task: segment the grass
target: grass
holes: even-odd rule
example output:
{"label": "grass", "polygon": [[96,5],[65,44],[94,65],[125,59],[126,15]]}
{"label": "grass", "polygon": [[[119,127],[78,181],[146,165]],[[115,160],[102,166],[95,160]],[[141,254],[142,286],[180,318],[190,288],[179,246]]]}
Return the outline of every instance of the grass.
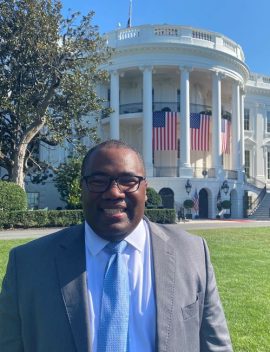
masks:
{"label": "grass", "polygon": [[[270,352],[270,228],[235,228],[233,229],[193,230],[192,232],[200,235],[206,238],[210,249],[212,261],[215,269],[219,290],[227,319],[234,347],[234,352]],[[27,242],[27,240],[0,240],[0,284],[3,277],[8,256],[8,251],[13,247],[22,243]]]}
{"label": "grass", "polygon": [[198,230],[192,232],[200,235],[206,238],[210,249],[212,261],[214,266],[220,294],[229,326],[235,352],[270,352],[270,228],[247,228],[237,229],[233,229]]}

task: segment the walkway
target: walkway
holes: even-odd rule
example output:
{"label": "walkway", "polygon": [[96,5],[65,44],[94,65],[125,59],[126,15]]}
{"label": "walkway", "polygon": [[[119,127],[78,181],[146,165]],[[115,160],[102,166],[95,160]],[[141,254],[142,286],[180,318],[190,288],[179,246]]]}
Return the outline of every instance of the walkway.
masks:
{"label": "walkway", "polygon": [[[270,221],[260,221],[245,219],[239,219],[235,220],[190,220],[184,223],[180,222],[178,223],[181,228],[189,231],[195,229],[208,229],[226,227],[226,228],[255,227],[270,227]],[[30,229],[20,229],[4,230],[0,230],[0,239],[16,239],[37,238],[61,230],[61,228],[32,228]]]}

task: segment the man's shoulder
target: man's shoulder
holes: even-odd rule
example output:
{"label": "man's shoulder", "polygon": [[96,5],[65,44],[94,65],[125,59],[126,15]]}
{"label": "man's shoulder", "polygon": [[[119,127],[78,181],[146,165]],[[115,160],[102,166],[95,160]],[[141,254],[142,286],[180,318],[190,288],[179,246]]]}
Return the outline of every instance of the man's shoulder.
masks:
{"label": "man's shoulder", "polygon": [[64,245],[69,243],[74,240],[80,235],[84,234],[84,227],[82,223],[81,225],[77,225],[68,227],[63,229],[41,237],[16,247],[12,251],[20,252],[25,253],[30,252],[33,250],[37,251],[42,250],[46,251],[55,248],[59,245],[63,244]]}
{"label": "man's shoulder", "polygon": [[199,236],[190,233],[182,229],[180,225],[176,224],[160,224],[149,221],[148,224],[150,228],[150,232],[153,236],[157,236],[162,239],[167,243],[171,243],[174,247],[174,245],[178,246],[179,245],[185,247],[192,247],[194,250],[196,246],[201,248],[204,247],[203,243],[205,242],[203,238]]}

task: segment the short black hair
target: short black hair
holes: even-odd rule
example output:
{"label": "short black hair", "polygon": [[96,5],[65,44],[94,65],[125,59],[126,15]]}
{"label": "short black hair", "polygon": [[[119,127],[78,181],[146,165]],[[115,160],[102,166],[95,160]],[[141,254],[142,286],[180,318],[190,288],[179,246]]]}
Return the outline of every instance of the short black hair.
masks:
{"label": "short black hair", "polygon": [[144,172],[145,172],[145,168],[144,161],[141,154],[140,154],[138,150],[127,143],[123,141],[119,140],[111,139],[96,145],[89,150],[85,156],[82,162],[81,171],[81,176],[84,176],[85,168],[86,168],[86,164],[92,154],[96,151],[100,149],[113,147],[117,148],[121,148],[130,150],[136,153],[143,167]]}

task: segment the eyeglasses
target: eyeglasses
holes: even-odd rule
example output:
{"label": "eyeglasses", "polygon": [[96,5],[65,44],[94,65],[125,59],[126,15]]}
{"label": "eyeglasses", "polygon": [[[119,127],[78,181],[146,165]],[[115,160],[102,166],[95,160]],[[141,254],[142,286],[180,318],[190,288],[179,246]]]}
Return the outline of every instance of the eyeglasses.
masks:
{"label": "eyeglasses", "polygon": [[91,175],[87,176],[83,176],[82,178],[86,183],[87,187],[90,192],[99,193],[106,192],[111,186],[112,182],[115,182],[120,192],[126,193],[130,193],[135,192],[137,191],[139,187],[141,182],[145,180],[147,178],[140,176],[132,176],[128,175],[116,177],[112,177],[104,175]]}

